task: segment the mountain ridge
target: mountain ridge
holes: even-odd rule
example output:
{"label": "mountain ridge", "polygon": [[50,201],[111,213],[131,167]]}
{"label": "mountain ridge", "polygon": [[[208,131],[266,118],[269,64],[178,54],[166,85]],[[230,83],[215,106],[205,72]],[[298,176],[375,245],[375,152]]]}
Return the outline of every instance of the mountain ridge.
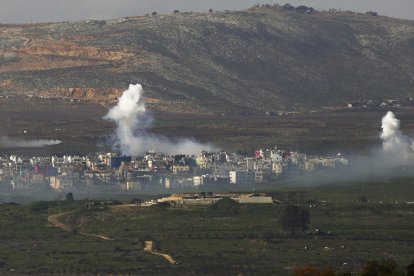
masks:
{"label": "mountain ridge", "polygon": [[179,13],[120,18],[112,20],[91,20],[85,21],[20,25],[0,25],[0,93],[19,93],[45,97],[71,97],[112,104],[129,83],[142,83],[150,100],[149,104],[152,109],[173,112],[205,113],[238,110],[273,111],[284,110],[301,110],[340,105],[345,101],[413,96],[414,92],[414,21],[349,12],[324,12],[304,13],[286,10],[278,6],[266,7],[255,7],[244,11],[201,13]]}

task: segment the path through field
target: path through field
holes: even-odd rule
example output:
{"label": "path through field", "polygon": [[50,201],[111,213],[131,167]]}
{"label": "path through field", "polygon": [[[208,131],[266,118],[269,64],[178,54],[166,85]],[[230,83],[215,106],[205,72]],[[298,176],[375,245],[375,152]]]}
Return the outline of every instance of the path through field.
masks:
{"label": "path through field", "polygon": [[[62,230],[70,232],[72,230],[71,226],[70,226],[59,221],[59,218],[65,215],[72,213],[73,212],[62,212],[64,213],[60,213],[52,215],[51,214],[48,218],[48,221],[55,225],[57,227],[61,228]],[[103,235],[95,234],[90,234],[86,232],[82,231],[77,233],[80,235],[90,237],[95,237],[104,240],[115,240],[113,239]]]}
{"label": "path through field", "polygon": [[49,223],[50,222],[57,227],[62,229],[62,230],[70,232],[72,229],[70,226],[63,223],[58,220],[61,217],[70,213],[72,212],[64,212],[62,213],[54,214],[49,216],[48,219]]}
{"label": "path through field", "polygon": [[171,264],[176,264],[176,262],[170,255],[166,254],[164,254],[152,251],[153,245],[153,241],[146,241],[144,251],[147,252],[148,252],[154,255],[158,255],[163,257],[164,258]]}
{"label": "path through field", "polygon": [[[64,213],[60,213],[52,215],[50,215],[47,220],[57,227],[61,228],[63,230],[68,232],[72,231],[72,227],[59,221],[59,218],[65,215],[72,213],[73,212],[62,212]],[[153,251],[153,241],[146,241],[144,251],[154,255],[157,255],[162,257],[167,260],[170,264],[176,264],[176,262],[170,255],[156,252]],[[83,232],[78,232],[79,235],[90,237],[95,237],[104,240],[115,240],[113,239],[103,235],[93,234],[89,234],[85,232],[81,231]]]}

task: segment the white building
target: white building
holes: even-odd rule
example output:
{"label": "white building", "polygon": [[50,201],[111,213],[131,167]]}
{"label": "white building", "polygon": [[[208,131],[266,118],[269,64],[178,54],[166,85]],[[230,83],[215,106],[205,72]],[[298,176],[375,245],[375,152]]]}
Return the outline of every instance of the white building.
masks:
{"label": "white building", "polygon": [[274,162],[281,162],[283,158],[280,152],[276,150],[272,150],[270,154],[271,161]]}
{"label": "white building", "polygon": [[64,176],[51,176],[49,179],[51,188],[58,190],[62,190],[69,187],[72,187],[73,183],[73,181],[71,178]]}
{"label": "white building", "polygon": [[173,165],[173,174],[188,173],[190,170],[189,166],[183,166],[177,165]]}
{"label": "white building", "polygon": [[194,176],[193,179],[193,183],[194,187],[199,187],[203,185],[203,181],[204,177],[202,176]]}
{"label": "white building", "polygon": [[139,182],[133,181],[129,181],[127,182],[126,183],[126,190],[131,191],[137,191],[141,190],[141,184]]}
{"label": "white building", "polygon": [[54,167],[58,167],[64,164],[64,158],[56,157],[58,156],[53,156],[51,159],[52,163],[53,168]]}
{"label": "white building", "polygon": [[198,155],[197,154],[196,160],[195,158],[197,165],[201,168],[207,168],[207,163],[209,162],[209,158],[207,158],[203,153]]}
{"label": "white building", "polygon": [[165,178],[164,180],[164,184],[165,188],[169,189],[173,187],[172,186],[171,179],[169,178]]}

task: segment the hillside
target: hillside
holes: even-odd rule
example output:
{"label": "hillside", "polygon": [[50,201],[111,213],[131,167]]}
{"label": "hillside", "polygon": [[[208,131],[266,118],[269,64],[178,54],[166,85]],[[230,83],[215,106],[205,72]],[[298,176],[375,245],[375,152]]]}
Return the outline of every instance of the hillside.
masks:
{"label": "hillside", "polygon": [[109,104],[131,83],[142,83],[146,89],[148,100],[153,109],[174,112],[217,112],[246,109],[266,111],[310,109],[341,104],[345,101],[362,99],[401,98],[414,94],[414,22],[385,17],[347,12],[318,12],[311,14],[283,10],[279,7],[262,7],[236,12],[188,13],[134,17],[103,21],[88,21],[23,25],[0,25],[0,93],[21,93],[45,96],[60,96],[87,99]]}

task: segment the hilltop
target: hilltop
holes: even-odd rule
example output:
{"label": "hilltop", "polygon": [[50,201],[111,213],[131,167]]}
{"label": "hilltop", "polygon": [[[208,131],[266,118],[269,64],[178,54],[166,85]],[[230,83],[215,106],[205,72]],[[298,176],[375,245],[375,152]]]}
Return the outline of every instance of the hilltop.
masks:
{"label": "hilltop", "polygon": [[142,83],[146,91],[147,100],[152,109],[171,112],[207,113],[240,110],[276,111],[281,110],[302,110],[339,105],[345,101],[387,98],[403,98],[414,94],[414,21],[403,20],[374,15],[349,12],[305,12],[289,11],[278,6],[270,7],[255,7],[244,11],[199,13],[175,13],[163,15],[151,15],[110,20],[18,25],[0,25],[0,93],[23,94],[46,97],[66,97],[90,100],[105,104],[112,104],[129,83]]}

